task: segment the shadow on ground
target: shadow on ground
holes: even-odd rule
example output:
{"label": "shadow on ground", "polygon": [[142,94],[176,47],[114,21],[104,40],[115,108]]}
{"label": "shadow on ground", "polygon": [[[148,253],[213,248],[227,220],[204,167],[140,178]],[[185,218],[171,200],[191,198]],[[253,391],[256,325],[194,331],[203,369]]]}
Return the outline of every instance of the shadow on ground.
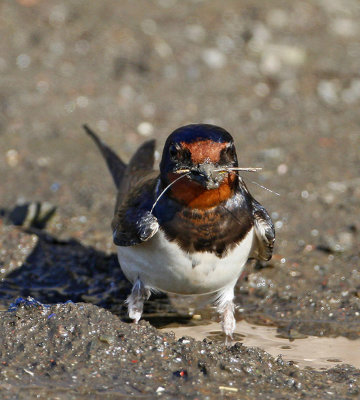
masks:
{"label": "shadow on ground", "polygon": [[[118,262],[116,254],[107,254],[90,246],[85,246],[75,239],[63,241],[41,230],[32,228],[25,231],[26,235],[36,237],[36,243],[21,264],[8,270],[0,283],[0,303],[5,309],[18,297],[25,298],[29,296],[44,304],[62,303],[67,301],[91,303],[109,310],[123,319],[127,320],[125,300],[131,289],[131,285],[122,272]],[[146,303],[143,317],[156,327],[161,327],[175,321],[185,323],[191,318],[185,315],[180,315],[171,305],[167,296],[160,294],[153,294],[150,300]],[[21,244],[18,250],[21,252]]]}

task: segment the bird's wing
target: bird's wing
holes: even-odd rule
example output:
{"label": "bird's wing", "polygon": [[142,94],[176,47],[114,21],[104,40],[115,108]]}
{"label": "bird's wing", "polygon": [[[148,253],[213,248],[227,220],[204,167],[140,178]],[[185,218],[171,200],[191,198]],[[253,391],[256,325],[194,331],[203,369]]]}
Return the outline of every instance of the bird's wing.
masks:
{"label": "bird's wing", "polygon": [[154,160],[155,144],[155,140],[151,140],[142,144],[134,154],[131,159],[124,172],[122,181],[119,187],[118,186],[118,191],[115,210],[117,209],[124,200],[131,189],[136,186],[138,182],[144,178],[144,176],[149,175],[153,170]]}
{"label": "bird's wing", "polygon": [[102,154],[105,160],[114,182],[118,190],[114,216],[112,223],[114,243],[120,246],[128,246],[135,245],[149,239],[157,232],[158,226],[157,220],[150,212],[154,201],[156,180],[154,176],[153,168],[154,160],[155,140],[151,140],[146,142],[141,145],[132,157],[128,165],[123,162],[112,149],[111,149],[86,125],[84,125],[85,132],[92,138]]}
{"label": "bird's wing", "polygon": [[146,176],[135,184],[125,196],[121,202],[117,203],[112,224],[114,243],[119,246],[132,246],[143,242],[151,238],[157,231],[159,226],[156,217],[153,216],[150,211],[155,200],[155,193],[159,178],[155,178],[151,176]]}
{"label": "bird's wing", "polygon": [[271,259],[274,245],[275,237],[275,231],[273,223],[265,208],[259,203],[254,199],[252,197],[252,204],[254,221],[255,235],[255,239],[252,251],[250,257],[255,259],[267,261]]}

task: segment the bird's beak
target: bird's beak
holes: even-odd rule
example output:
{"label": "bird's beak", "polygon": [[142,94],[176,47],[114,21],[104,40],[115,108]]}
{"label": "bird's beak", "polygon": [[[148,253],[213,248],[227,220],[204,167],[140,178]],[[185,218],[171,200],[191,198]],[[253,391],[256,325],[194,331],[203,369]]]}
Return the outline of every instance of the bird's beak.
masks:
{"label": "bird's beak", "polygon": [[202,163],[193,168],[191,168],[189,178],[194,181],[203,186],[208,190],[218,188],[223,180],[225,175],[216,168],[214,164],[208,163]]}

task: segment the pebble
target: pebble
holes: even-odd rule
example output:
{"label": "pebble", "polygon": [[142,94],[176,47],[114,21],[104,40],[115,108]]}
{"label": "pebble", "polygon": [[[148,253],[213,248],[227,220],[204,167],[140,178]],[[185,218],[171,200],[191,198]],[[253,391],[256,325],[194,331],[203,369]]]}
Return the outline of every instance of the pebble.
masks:
{"label": "pebble", "polygon": [[108,131],[109,127],[109,125],[108,121],[107,121],[103,119],[102,119],[98,121],[97,121],[96,125],[98,130],[99,130],[99,131],[104,133]]}
{"label": "pebble", "polygon": [[281,221],[276,221],[275,223],[275,227],[278,231],[279,230],[283,227],[283,222]]}
{"label": "pebble", "polygon": [[329,181],[327,185],[329,189],[330,189],[337,192],[344,193],[345,193],[347,189],[347,185],[345,183],[341,182]]}
{"label": "pebble", "polygon": [[165,58],[166,58],[172,55],[173,53],[172,49],[169,44],[165,41],[164,40],[160,40],[156,42],[154,47],[155,47],[156,52],[158,53],[160,57]]}
{"label": "pebble", "polygon": [[281,69],[281,64],[280,60],[275,54],[269,53],[264,53],[261,60],[260,67],[261,71],[266,75],[270,75],[278,73]]}
{"label": "pebble", "polygon": [[326,246],[327,247],[333,252],[343,252],[351,250],[354,240],[353,234],[350,232],[343,231],[333,236],[328,235],[324,237],[324,239]]}
{"label": "pebble", "polygon": [[355,37],[360,33],[359,26],[358,22],[352,19],[346,18],[337,18],[331,23],[330,28],[330,30],[334,33],[345,38]]}
{"label": "pebble", "polygon": [[279,166],[278,164],[277,171],[279,175],[283,175],[287,173],[288,171],[288,166],[285,164],[280,164]]}
{"label": "pebble", "polygon": [[307,199],[309,196],[309,192],[306,190],[305,190],[301,192],[301,196],[303,199]]}
{"label": "pebble", "polygon": [[14,149],[11,149],[7,151],[5,157],[7,164],[11,167],[16,167],[19,163],[20,158],[19,155],[18,151]]}
{"label": "pebble", "polygon": [[318,83],[317,90],[318,96],[326,103],[330,105],[335,105],[338,101],[338,97],[336,84],[334,82],[327,80],[322,80]]}
{"label": "pebble", "polygon": [[213,69],[219,69],[223,68],[226,64],[227,63],[227,59],[225,55],[219,50],[215,48],[207,48],[209,49],[205,49],[202,53],[202,57],[203,61],[207,64],[207,66]]}
{"label": "pebble", "polygon": [[157,29],[157,25],[155,21],[151,19],[146,19],[141,22],[141,28],[144,33],[148,35],[153,35],[156,33]]}
{"label": "pebble", "polygon": [[145,122],[145,121],[139,124],[137,128],[138,133],[143,136],[149,136],[153,133],[154,129],[153,125],[149,122]]}
{"label": "pebble", "polygon": [[36,161],[37,165],[40,167],[45,167],[49,166],[50,162],[51,162],[51,158],[50,157],[42,156],[44,157],[39,157]]}
{"label": "pebble", "polygon": [[254,25],[254,26],[252,30],[252,37],[249,43],[249,47],[254,51],[257,52],[261,51],[271,38],[271,33],[269,29],[263,24],[259,22]]}
{"label": "pebble", "polygon": [[201,42],[206,38],[206,32],[204,28],[200,25],[196,24],[192,24],[194,25],[189,25],[185,27],[185,34],[188,39],[194,42],[200,43]]}
{"label": "pebble", "polygon": [[76,105],[80,108],[85,108],[87,107],[89,103],[89,99],[85,96],[78,96],[76,100]]}
{"label": "pebble", "polygon": [[20,54],[16,59],[16,65],[21,69],[25,69],[29,67],[31,63],[31,58],[29,55],[25,54]]}
{"label": "pebble", "polygon": [[58,4],[52,8],[49,17],[49,23],[54,26],[59,26],[65,23],[68,11],[64,4]]}
{"label": "pebble", "polygon": [[285,66],[295,67],[299,67],[305,63],[306,59],[306,51],[302,48],[298,46],[292,46],[280,44],[267,44],[262,50],[262,56],[260,66],[261,71],[265,74],[275,74],[279,72]]}

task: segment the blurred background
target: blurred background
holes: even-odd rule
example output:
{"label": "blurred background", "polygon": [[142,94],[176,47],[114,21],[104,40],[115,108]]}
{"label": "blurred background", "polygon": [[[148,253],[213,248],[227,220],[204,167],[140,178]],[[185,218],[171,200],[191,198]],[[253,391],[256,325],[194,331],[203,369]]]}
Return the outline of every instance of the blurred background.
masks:
{"label": "blurred background", "polygon": [[[356,0],[263,1],[259,0],[159,0],[117,1],[3,0],[0,5],[0,166],[1,170],[0,206],[5,214],[17,204],[37,201],[57,208],[47,224],[47,231],[58,239],[72,238],[106,252],[114,252],[110,230],[115,192],[110,176],[98,151],[80,127],[86,122],[127,161],[140,142],[156,137],[159,153],[168,134],[183,124],[205,122],[219,125],[231,132],[236,141],[240,167],[263,167],[261,174],[244,174],[250,190],[269,211],[275,223],[278,239],[272,264],[296,286],[301,278],[305,288],[316,277],[319,281],[333,273],[360,285],[359,265],[360,143],[360,3]],[[254,289],[271,286],[264,278],[256,276]],[[278,192],[279,196],[258,187],[251,180]]]}

